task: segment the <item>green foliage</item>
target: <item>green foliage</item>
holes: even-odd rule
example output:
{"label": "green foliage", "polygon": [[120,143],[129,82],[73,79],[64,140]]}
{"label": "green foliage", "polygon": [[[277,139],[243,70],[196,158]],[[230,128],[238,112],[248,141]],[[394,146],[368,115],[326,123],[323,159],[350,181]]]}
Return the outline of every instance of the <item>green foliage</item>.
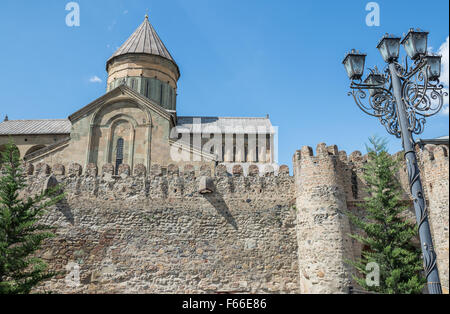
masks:
{"label": "green foliage", "polygon": [[[372,136],[369,141],[371,146],[367,147],[369,156],[368,161],[364,168],[364,178],[367,184],[367,191],[369,196],[365,198],[365,202],[360,207],[364,214],[364,219],[349,213],[350,220],[364,235],[354,234],[350,236],[359,242],[367,249],[362,251],[362,257],[356,261],[347,261],[358,270],[362,277],[353,277],[358,284],[367,291],[389,294],[420,294],[425,284],[425,279],[421,276],[422,264],[420,249],[413,246],[412,241],[417,234],[417,227],[404,219],[404,215],[408,210],[408,206],[402,204],[401,197],[402,193],[400,185],[396,177],[400,162],[389,155],[386,150],[386,141]],[[366,264],[376,262],[380,268],[380,285],[376,287],[367,285],[365,278],[372,270],[366,270]]]}
{"label": "green foliage", "polygon": [[46,271],[47,265],[33,254],[40,248],[44,240],[53,236],[51,232],[52,228],[39,223],[39,219],[44,213],[46,208],[59,202],[64,196],[60,192],[60,187],[49,189],[32,198],[22,199],[18,195],[26,186],[23,171],[20,167],[19,153],[17,148],[10,142],[1,154],[0,172],[0,294],[25,294],[30,293],[31,289],[41,282],[52,277],[54,273]]}

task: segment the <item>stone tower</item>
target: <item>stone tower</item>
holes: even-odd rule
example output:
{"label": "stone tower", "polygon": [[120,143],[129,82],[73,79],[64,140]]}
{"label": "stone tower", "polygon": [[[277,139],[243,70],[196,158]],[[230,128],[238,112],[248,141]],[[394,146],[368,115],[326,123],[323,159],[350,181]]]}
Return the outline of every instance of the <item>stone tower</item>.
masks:
{"label": "stone tower", "polygon": [[180,72],[176,63],[151,24],[146,16],[143,22],[129,38],[108,60],[106,64],[106,69],[108,73],[107,88],[108,92],[120,85],[126,85],[141,94],[152,100],[170,112],[176,112],[177,82],[180,76]]}
{"label": "stone tower", "polygon": [[305,294],[312,293],[346,293],[351,283],[351,270],[346,260],[352,259],[352,242],[348,235],[350,231],[350,224],[346,213],[347,209],[345,189],[340,172],[338,150],[336,146],[328,147],[324,144],[318,144],[317,149],[317,156],[313,156],[311,147],[304,147],[294,155],[294,172],[297,195],[296,201],[297,211],[297,232],[300,285],[300,292]]}

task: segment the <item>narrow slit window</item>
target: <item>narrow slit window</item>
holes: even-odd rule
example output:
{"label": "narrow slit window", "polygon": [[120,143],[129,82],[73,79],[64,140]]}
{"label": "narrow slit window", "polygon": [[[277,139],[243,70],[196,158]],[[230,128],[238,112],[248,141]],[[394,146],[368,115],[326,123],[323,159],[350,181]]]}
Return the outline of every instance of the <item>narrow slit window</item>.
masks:
{"label": "narrow slit window", "polygon": [[119,167],[123,162],[123,154],[124,142],[123,138],[119,138],[117,141],[116,156],[116,162],[115,173],[117,176]]}

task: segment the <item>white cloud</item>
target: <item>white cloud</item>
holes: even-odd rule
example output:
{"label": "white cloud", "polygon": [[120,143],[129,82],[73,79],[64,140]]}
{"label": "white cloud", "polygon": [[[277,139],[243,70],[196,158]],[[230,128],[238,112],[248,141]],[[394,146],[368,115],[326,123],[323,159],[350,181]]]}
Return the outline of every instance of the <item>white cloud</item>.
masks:
{"label": "white cloud", "polygon": [[98,76],[94,76],[92,77],[88,80],[92,83],[102,83],[102,81]]}
{"label": "white cloud", "polygon": [[117,20],[113,20],[113,21],[108,27],[108,31],[112,31],[117,23]]}
{"label": "white cloud", "polygon": [[447,37],[446,42],[442,44],[439,50],[439,54],[442,55],[442,64],[441,81],[444,85],[449,86],[449,37]]}
{"label": "white cloud", "polygon": [[[439,50],[439,53],[442,57],[442,67],[440,80],[445,87],[445,89],[448,94],[449,90],[449,37],[447,37],[446,42],[444,42],[441,46]],[[449,96],[446,96],[444,100],[444,108],[442,112],[445,115],[449,115]]]}

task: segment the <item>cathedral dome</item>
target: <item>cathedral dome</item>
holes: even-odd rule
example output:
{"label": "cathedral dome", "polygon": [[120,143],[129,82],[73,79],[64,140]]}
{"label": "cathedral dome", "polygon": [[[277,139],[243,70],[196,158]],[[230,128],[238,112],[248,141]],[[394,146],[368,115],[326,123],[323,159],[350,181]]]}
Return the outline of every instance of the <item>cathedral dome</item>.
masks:
{"label": "cathedral dome", "polygon": [[153,27],[150,23],[147,15],[144,21],[120,48],[108,59],[107,64],[107,68],[113,60],[117,57],[129,54],[147,54],[161,57],[171,61],[176,65],[176,63],[167,49],[161,40]]}
{"label": "cathedral dome", "polygon": [[106,69],[108,73],[108,91],[125,84],[141,94],[151,99],[169,111],[176,111],[176,98],[177,82],[180,76],[179,68],[168,50],[163,43],[146,16],[144,21],[136,30],[112,56],[108,60],[106,64]]}

